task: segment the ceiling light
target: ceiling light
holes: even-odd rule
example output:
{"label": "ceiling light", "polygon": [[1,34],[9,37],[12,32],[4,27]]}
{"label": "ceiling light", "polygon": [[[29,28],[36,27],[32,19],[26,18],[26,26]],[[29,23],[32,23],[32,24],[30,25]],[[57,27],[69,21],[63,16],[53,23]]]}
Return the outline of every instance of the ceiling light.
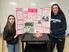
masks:
{"label": "ceiling light", "polygon": [[8,4],[15,6],[17,4],[15,2],[11,2]]}
{"label": "ceiling light", "polygon": [[36,4],[35,3],[31,3],[32,6],[36,6]]}

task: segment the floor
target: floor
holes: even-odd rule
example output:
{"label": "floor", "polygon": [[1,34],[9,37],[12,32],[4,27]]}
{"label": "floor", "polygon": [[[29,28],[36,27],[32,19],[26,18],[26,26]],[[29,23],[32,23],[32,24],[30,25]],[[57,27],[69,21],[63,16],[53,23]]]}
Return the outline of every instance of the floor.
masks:
{"label": "floor", "polygon": [[0,35],[0,52],[2,52],[2,37]]}
{"label": "floor", "polygon": [[[0,36],[0,52],[9,52],[7,51],[6,42],[2,40],[2,36]],[[64,52],[69,52],[69,43],[68,42],[69,42],[69,36],[66,36],[65,49],[64,49]],[[54,52],[57,52],[56,49],[54,49]],[[20,50],[21,50],[21,47],[20,47]],[[19,51],[19,52],[22,52],[22,51]],[[21,46],[21,45],[20,46]]]}

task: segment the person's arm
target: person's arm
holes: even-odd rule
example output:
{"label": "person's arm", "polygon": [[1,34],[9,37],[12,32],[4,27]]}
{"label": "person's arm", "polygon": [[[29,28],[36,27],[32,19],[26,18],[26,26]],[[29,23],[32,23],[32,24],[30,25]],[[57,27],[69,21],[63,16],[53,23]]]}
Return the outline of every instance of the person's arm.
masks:
{"label": "person's arm", "polygon": [[61,26],[62,26],[59,30],[58,28],[58,32],[61,32],[66,30],[67,29],[67,25],[65,16],[63,15],[62,14],[62,19]]}
{"label": "person's arm", "polygon": [[8,29],[5,28],[3,34],[3,39],[9,41],[10,41],[14,39],[14,36],[9,34],[8,33]]}

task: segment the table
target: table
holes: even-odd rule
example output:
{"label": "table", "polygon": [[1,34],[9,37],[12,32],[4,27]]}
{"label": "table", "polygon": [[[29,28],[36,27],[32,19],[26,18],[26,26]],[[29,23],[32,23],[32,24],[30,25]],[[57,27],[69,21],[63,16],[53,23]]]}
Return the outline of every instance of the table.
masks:
{"label": "table", "polygon": [[48,52],[50,52],[50,40],[48,35],[44,33],[42,33],[42,37],[36,38],[38,37],[33,37],[32,33],[24,33],[22,36],[21,40],[22,42],[22,51],[24,51],[24,42],[27,42],[25,43],[30,42],[43,42],[48,43],[47,46]]}

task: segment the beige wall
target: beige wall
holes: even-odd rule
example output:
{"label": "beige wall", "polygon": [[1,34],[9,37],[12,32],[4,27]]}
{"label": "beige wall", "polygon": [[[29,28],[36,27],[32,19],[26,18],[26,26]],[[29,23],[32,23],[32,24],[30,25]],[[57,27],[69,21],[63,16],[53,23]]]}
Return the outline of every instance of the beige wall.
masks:
{"label": "beige wall", "polygon": [[[0,32],[1,32],[1,7],[0,7]],[[0,0],[0,3],[1,3],[1,0]],[[1,5],[0,5],[1,6]]]}

